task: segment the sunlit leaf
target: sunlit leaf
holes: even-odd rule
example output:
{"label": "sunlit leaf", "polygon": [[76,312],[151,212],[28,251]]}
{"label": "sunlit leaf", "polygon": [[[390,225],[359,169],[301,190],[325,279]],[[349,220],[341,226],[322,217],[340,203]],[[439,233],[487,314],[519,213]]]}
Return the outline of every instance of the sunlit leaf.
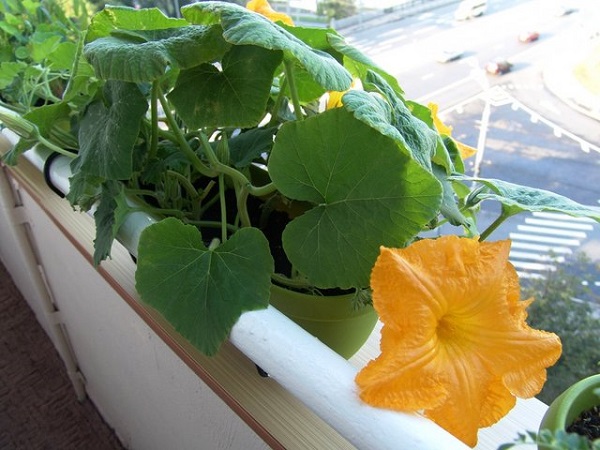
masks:
{"label": "sunlit leaf", "polygon": [[525,211],[552,211],[578,217],[587,217],[600,222],[600,210],[588,207],[556,193],[549,191],[515,184],[495,179],[487,179],[456,175],[450,178],[455,180],[468,181],[474,181],[483,185],[484,189],[480,189],[467,201],[474,203],[485,200],[494,200],[500,202],[506,214],[513,215]]}
{"label": "sunlit leaf", "polygon": [[46,33],[37,31],[31,38],[29,42],[31,46],[31,57],[34,62],[40,62],[47,58],[59,45],[62,39],[61,36],[54,33]]}
{"label": "sunlit leaf", "polygon": [[298,61],[324,89],[342,91],[348,89],[352,80],[350,74],[328,53],[310,47],[277,24],[258,14],[252,12],[238,5],[230,3],[206,1],[184,6],[182,10],[183,16],[192,23],[199,24],[209,24],[220,23],[224,30],[223,35],[224,39],[233,44],[240,45],[254,45],[271,50],[282,50],[286,59],[291,58]]}
{"label": "sunlit leaf", "polygon": [[380,245],[403,245],[422,229],[439,211],[442,193],[440,185],[432,175],[399,151],[395,142],[358,120],[342,108],[337,108],[300,122],[291,122],[283,125],[277,136],[269,163],[269,173],[278,189],[287,197],[313,203],[315,207],[292,221],[285,230],[283,236],[284,247],[294,267],[307,276],[311,282],[320,287],[338,287],[368,286],[370,270],[377,256]]}
{"label": "sunlit leaf", "polygon": [[259,230],[254,228],[242,228],[224,243],[214,249],[206,247],[199,232],[194,226],[186,225],[174,218],[168,218],[146,228],[141,234],[138,251],[138,264],[136,274],[136,286],[142,300],[158,310],[174,327],[181,334],[202,352],[209,355],[215,354],[233,326],[243,312],[267,307],[270,295],[270,277],[273,271],[273,263],[267,240]]}
{"label": "sunlit leaf", "polygon": [[109,36],[113,30],[117,29],[134,30],[152,30],[182,27],[189,25],[185,19],[170,18],[157,8],[150,8],[138,9],[121,6],[113,6],[107,5],[103,10],[94,15],[88,29],[86,38],[88,42],[92,41],[101,37]]}
{"label": "sunlit leaf", "polygon": [[134,82],[152,81],[162,76],[169,67],[181,69],[191,68],[203,63],[211,62],[217,58],[222,56],[228,47],[227,43],[222,39],[220,27],[190,26],[160,30],[140,30],[133,32],[116,32],[112,35],[100,38],[86,45],[84,51],[85,56],[93,66],[98,76],[104,79],[113,79]]}
{"label": "sunlit leaf", "polygon": [[404,152],[426,169],[431,171],[431,161],[436,152],[439,135],[420,120],[412,115],[410,111],[389,85],[379,76],[371,72],[370,81],[377,80],[381,93],[352,90],[346,93],[343,98],[343,102],[346,108],[353,112],[356,118],[383,134],[393,139]]}

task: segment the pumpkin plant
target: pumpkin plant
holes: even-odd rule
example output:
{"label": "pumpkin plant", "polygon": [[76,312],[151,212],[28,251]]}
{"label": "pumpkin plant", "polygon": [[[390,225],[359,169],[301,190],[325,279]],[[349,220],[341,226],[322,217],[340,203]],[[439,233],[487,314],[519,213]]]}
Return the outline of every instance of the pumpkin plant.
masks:
{"label": "pumpkin plant", "polygon": [[64,96],[32,109],[18,125],[6,111],[0,113],[5,125],[19,130],[23,141],[4,158],[8,163],[37,142],[64,150],[64,142],[56,139],[56,128],[71,138],[66,153],[73,157],[70,202],[85,211],[96,205],[95,264],[106,258],[125,216],[132,211],[146,211],[157,220],[142,233],[137,251],[136,284],[142,300],[159,310],[183,336],[206,354],[215,353],[242,312],[267,307],[272,284],[310,293],[355,292],[358,304],[370,302],[370,273],[382,246],[403,247],[418,239],[421,234],[449,221],[468,236],[480,235],[475,218],[481,200],[495,199],[506,205],[503,219],[517,210],[552,209],[599,219],[599,214],[546,192],[485,179],[472,180],[465,176],[462,155],[466,148],[453,140],[448,127],[439,122],[435,105],[426,106],[406,99],[396,79],[350,45],[335,30],[297,27],[230,3],[208,1],[182,7],[182,18],[169,18],[156,9],[136,9],[108,6],[93,17],[87,31],[80,36]]}

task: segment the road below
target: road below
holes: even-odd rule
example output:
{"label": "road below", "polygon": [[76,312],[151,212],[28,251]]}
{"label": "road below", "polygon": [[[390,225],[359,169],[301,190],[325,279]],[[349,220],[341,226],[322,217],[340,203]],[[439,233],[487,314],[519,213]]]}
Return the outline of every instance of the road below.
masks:
{"label": "road below", "polygon": [[[572,1],[576,12],[560,18],[554,14],[557,2],[537,0],[498,0],[490,3],[484,17],[458,22],[453,19],[453,5],[399,21],[354,31],[345,37],[376,63],[397,77],[408,98],[424,104],[434,102],[439,105],[443,121],[453,127],[453,137],[479,149],[478,155],[466,161],[469,173],[553,191],[589,206],[600,207],[600,185],[597,181],[600,165],[600,123],[574,110],[548,90],[544,82],[544,71],[561,56],[593,44],[588,37],[590,22],[598,18],[600,7],[591,0]],[[600,261],[600,228],[597,223],[555,214],[521,214],[509,220],[492,235],[493,239],[511,238],[513,242],[511,260],[522,276],[540,276],[547,270],[554,270],[557,264],[566,263],[581,251],[595,261]],[[501,76],[492,76],[485,73],[483,65],[499,56],[513,62],[513,71]],[[481,231],[498,216],[498,205],[484,204],[479,226]],[[459,49],[464,52],[459,60],[444,64],[436,62],[437,55],[445,49]],[[518,33],[532,29],[540,33],[540,40],[525,44],[518,41]],[[583,280],[600,291],[600,274],[593,279]],[[462,232],[451,228],[443,232]]]}

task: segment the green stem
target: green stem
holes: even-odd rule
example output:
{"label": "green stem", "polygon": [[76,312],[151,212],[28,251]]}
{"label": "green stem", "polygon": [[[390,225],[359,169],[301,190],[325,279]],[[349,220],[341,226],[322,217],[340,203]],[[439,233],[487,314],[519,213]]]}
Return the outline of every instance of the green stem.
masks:
{"label": "green stem", "polygon": [[285,89],[287,85],[287,81],[285,77],[281,83],[280,89],[271,112],[271,118],[268,124],[269,127],[277,124],[278,120],[278,114],[281,107],[282,102],[285,97]]}
{"label": "green stem", "polygon": [[152,190],[146,189],[136,189],[126,188],[126,191],[127,195],[134,196],[148,196],[152,197],[157,198],[158,196],[157,192]]}
{"label": "green stem", "polygon": [[158,102],[159,84],[158,80],[155,80],[152,85],[151,98],[151,143],[149,155],[149,158],[153,159],[156,157],[158,149],[158,139],[159,135],[158,118]]}
{"label": "green stem", "polygon": [[224,164],[219,161],[210,144],[207,137],[204,133],[200,133],[199,138],[206,157],[211,165],[217,172],[225,174],[229,176],[233,179],[242,184],[250,183],[249,181],[242,173],[231,167]]}
{"label": "green stem", "polygon": [[60,147],[49,141],[45,138],[43,136],[39,135],[37,138],[40,144],[41,144],[47,148],[55,152],[73,159],[77,156],[76,154],[66,150]]}
{"label": "green stem", "polygon": [[284,63],[286,78],[288,82],[294,108],[294,112],[298,120],[303,120],[303,116],[296,85],[293,73],[293,67],[292,63],[288,60],[284,58]]}
{"label": "green stem", "polygon": [[479,241],[483,241],[494,231],[507,219],[513,215],[505,211],[504,207],[500,215],[493,223],[489,225],[487,229],[482,232],[479,237]]}
{"label": "green stem", "polygon": [[172,209],[162,208],[147,206],[137,206],[139,207],[134,207],[129,210],[132,212],[143,212],[150,215],[172,216],[176,217],[180,219],[185,219],[185,213],[178,209]]}
{"label": "green stem", "polygon": [[273,192],[277,189],[272,183],[259,187],[253,186],[247,178],[239,171],[220,162],[214,152],[205,134],[201,133],[200,136],[200,140],[206,156],[214,170],[230,177],[237,183],[245,188],[251,194],[255,196],[260,196],[267,195]]}
{"label": "green stem", "polygon": [[175,171],[171,170],[167,170],[166,173],[167,175],[177,179],[179,182],[190,195],[193,201],[194,200],[198,199],[199,195],[195,187],[191,183],[189,179],[183,175]]}
{"label": "green stem", "polygon": [[240,222],[243,227],[250,227],[251,223],[248,212],[247,207],[247,201],[249,193],[245,186],[240,186],[236,191],[237,202],[237,206],[239,217]]}
{"label": "green stem", "polygon": [[298,288],[308,288],[312,286],[312,285],[304,280],[300,279],[292,279],[280,274],[275,273],[271,275],[271,279],[278,284]]}
{"label": "green stem", "polygon": [[176,138],[181,150],[192,165],[197,171],[203,175],[210,177],[216,176],[216,173],[204,164],[191,148],[182,131],[179,127],[169,108],[169,106],[166,99],[162,93],[159,86],[158,91],[158,98],[165,113],[166,119]]}
{"label": "green stem", "polygon": [[225,182],[224,175],[220,173],[219,178],[219,187],[220,209],[221,221],[222,225],[221,230],[221,241],[226,243],[227,239],[227,226],[226,228],[227,220],[227,213],[225,193]]}
{"label": "green stem", "polygon": [[[210,228],[222,228],[224,223],[220,221],[192,220],[186,220],[186,224],[187,223],[201,227]],[[233,233],[240,228],[230,224],[225,223],[227,230]]]}

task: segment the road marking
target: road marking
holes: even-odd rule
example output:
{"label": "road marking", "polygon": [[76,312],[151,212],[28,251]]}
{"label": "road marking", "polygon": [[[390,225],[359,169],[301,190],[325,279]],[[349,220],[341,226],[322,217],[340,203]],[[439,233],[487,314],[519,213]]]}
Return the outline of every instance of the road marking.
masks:
{"label": "road marking", "polygon": [[538,217],[551,218],[557,220],[564,220],[568,221],[581,222],[595,223],[597,222],[593,219],[585,217],[575,217],[565,214],[560,213],[544,212],[533,212],[533,216]]}
{"label": "road marking", "polygon": [[531,270],[536,271],[556,271],[557,267],[554,265],[545,264],[537,263],[533,263],[518,261],[511,261],[512,265],[517,269]]}
{"label": "road marking", "polygon": [[565,221],[561,221],[541,219],[527,217],[525,220],[525,224],[553,227],[565,228],[590,231],[594,228],[592,224],[584,223],[570,223]]}
{"label": "road marking", "polygon": [[548,254],[544,254],[528,252],[515,251],[511,250],[510,253],[510,258],[532,260],[540,262],[548,262],[565,263],[565,256],[553,256]]}
{"label": "road marking", "polygon": [[[522,223],[516,225],[518,232],[508,233],[512,241],[509,259],[517,271],[519,278],[544,279],[549,271],[556,271],[559,264],[565,264],[568,260],[568,256],[574,253],[573,249],[582,245],[582,241],[588,237],[588,232],[593,230],[596,222],[587,218],[572,217],[566,214],[549,212],[536,212],[524,218]],[[582,284],[587,285],[593,282],[582,280]]]}
{"label": "road marking", "polygon": [[422,76],[421,75],[421,80],[426,80],[431,78],[434,77],[434,73],[429,73],[427,74],[426,74]]}
{"label": "road marking", "polygon": [[528,241],[549,243],[563,245],[571,246],[575,247],[580,246],[580,241],[575,239],[566,239],[550,237],[542,236],[531,235],[520,233],[509,233],[510,238],[514,240],[519,239]]}
{"label": "road marking", "polygon": [[584,231],[562,230],[564,229],[550,228],[527,225],[518,225],[517,228],[519,231],[546,234],[584,239],[588,236]]}
{"label": "road marking", "polygon": [[513,241],[511,245],[512,249],[536,250],[553,254],[566,254],[570,255],[574,252],[568,247],[560,247],[548,245],[528,243],[528,242]]}

